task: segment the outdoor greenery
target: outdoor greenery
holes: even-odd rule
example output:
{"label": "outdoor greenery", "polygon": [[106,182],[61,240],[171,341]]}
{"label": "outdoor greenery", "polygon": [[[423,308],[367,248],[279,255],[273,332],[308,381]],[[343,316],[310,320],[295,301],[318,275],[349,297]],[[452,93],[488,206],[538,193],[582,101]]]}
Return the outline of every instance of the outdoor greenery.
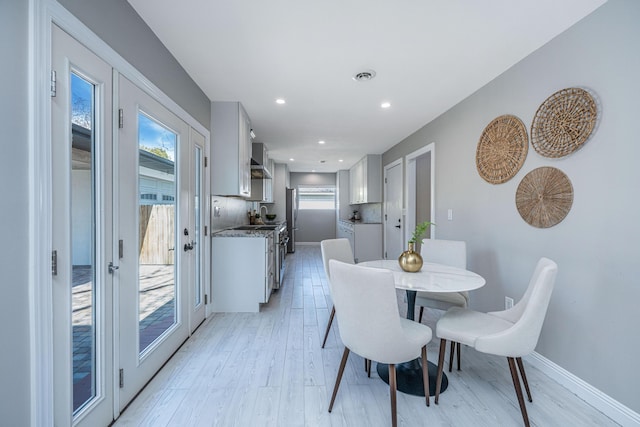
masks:
{"label": "outdoor greenery", "polygon": [[141,149],[166,159],[169,159],[169,156],[167,150],[163,148],[159,147],[152,147],[144,146],[144,145],[140,147]]}

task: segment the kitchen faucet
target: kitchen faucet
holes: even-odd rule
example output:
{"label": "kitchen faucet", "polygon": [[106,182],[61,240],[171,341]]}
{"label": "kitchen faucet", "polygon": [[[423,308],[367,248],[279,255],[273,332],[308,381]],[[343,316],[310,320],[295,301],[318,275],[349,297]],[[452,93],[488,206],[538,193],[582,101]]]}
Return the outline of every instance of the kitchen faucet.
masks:
{"label": "kitchen faucet", "polygon": [[265,214],[268,214],[268,210],[267,206],[263,205],[260,208],[260,216],[263,217],[262,211],[263,207],[266,211]]}

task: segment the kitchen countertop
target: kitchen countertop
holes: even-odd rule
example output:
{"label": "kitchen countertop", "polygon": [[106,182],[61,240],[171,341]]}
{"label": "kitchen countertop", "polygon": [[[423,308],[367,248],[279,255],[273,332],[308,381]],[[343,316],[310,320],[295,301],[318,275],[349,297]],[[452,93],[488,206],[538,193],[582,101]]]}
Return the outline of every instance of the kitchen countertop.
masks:
{"label": "kitchen countertop", "polygon": [[242,230],[227,229],[212,233],[212,237],[257,237],[262,238],[266,237],[270,233],[274,233],[274,230]]}
{"label": "kitchen countertop", "polygon": [[352,224],[383,224],[380,222],[367,222],[360,220],[342,219],[339,220],[341,221]]}

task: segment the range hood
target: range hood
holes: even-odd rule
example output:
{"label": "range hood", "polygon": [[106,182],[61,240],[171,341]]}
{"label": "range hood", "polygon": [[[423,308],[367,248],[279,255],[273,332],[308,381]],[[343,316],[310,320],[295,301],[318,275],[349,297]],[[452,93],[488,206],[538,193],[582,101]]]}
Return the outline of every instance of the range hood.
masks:
{"label": "range hood", "polygon": [[252,145],[251,168],[251,179],[271,179],[272,177],[270,172],[268,168],[268,161],[267,150],[263,143],[254,142]]}

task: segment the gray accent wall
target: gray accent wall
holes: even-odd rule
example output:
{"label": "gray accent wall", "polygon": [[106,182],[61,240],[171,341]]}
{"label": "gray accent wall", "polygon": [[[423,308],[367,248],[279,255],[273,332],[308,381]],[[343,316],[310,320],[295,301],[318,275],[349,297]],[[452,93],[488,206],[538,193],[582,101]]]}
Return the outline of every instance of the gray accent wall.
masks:
{"label": "gray accent wall", "polygon": [[[335,217],[336,213],[335,209],[330,210],[299,210],[297,220],[296,243],[318,243],[326,239],[332,239],[336,237],[336,221]],[[297,189],[299,184],[308,185],[336,185],[336,173],[302,173],[290,172],[290,182],[291,188]]]}
{"label": "gray accent wall", "polygon": [[0,10],[0,57],[4,58],[2,74],[0,81],[0,118],[2,153],[0,157],[0,168],[2,175],[0,182],[0,195],[2,202],[0,227],[3,243],[0,247],[1,276],[0,319],[0,341],[2,345],[0,356],[0,424],[10,426],[30,426],[30,335],[28,270],[28,239],[29,233],[28,214],[29,210],[28,113],[28,1],[3,1]]}
{"label": "gray accent wall", "polygon": [[[640,180],[638,131],[640,80],[640,2],[632,0],[610,0],[597,10],[460,103],[383,154],[383,164],[387,164],[431,142],[435,142],[435,175],[436,238],[467,240],[468,267],[487,278],[487,286],[471,294],[471,307],[481,310],[503,310],[505,295],[519,299],[524,292],[537,260],[544,255],[560,265],[556,285],[536,352],[545,357],[636,412],[640,412],[640,371],[635,368],[640,357],[640,341],[638,337],[640,291],[638,269],[640,254],[639,190]],[[508,182],[498,185],[488,184],[477,174],[475,163],[476,145],[485,126],[498,115],[511,114],[518,116],[529,128],[538,106],[554,92],[567,87],[583,87],[596,92],[600,110],[600,121],[591,139],[578,151],[560,160],[541,157],[531,147],[522,169]],[[574,188],[573,207],[564,221],[548,229],[534,228],[521,219],[514,204],[517,185],[527,173],[540,166],[554,166],[567,174]],[[453,221],[447,221],[448,208],[453,209]]]}
{"label": "gray accent wall", "polygon": [[60,4],[80,20],[105,42],[206,128],[210,130],[210,101],[202,91],[126,0],[59,0]]}

